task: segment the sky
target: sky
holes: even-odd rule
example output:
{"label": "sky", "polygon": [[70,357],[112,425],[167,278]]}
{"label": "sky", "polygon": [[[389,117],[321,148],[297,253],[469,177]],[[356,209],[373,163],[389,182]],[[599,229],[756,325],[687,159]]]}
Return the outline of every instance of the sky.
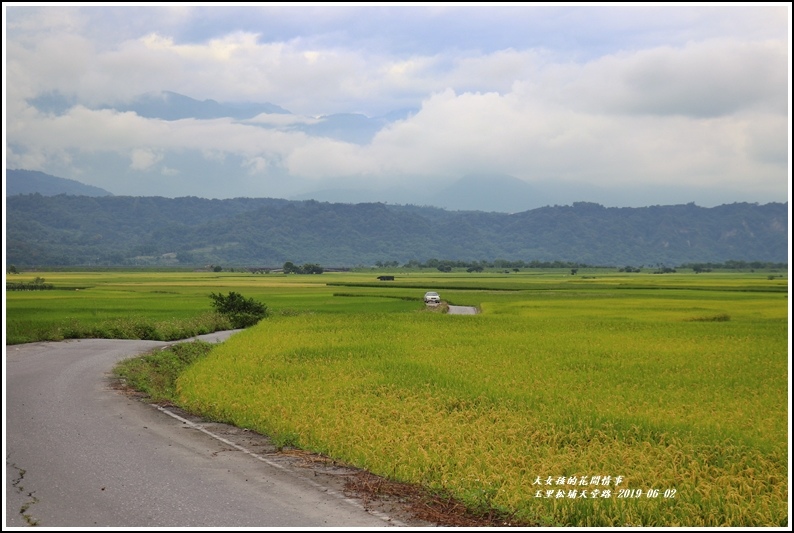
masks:
{"label": "sky", "polygon": [[[568,191],[562,201],[597,201],[605,205],[630,206],[694,202],[705,207],[734,202],[787,202],[790,198],[791,5],[787,3],[702,5],[603,5],[498,3],[354,4],[98,4],[68,6],[4,3],[4,168],[34,170],[104,188],[115,194],[148,196],[287,197],[329,189],[433,192],[466,175],[507,175],[537,187]],[[162,120],[119,109],[138,96],[169,90],[200,101],[272,103],[290,114],[264,114],[244,120],[230,118]],[[399,111],[365,142],[353,142],[300,128],[337,113],[358,113],[374,119]],[[54,94],[71,105],[57,114],[35,103]]]}

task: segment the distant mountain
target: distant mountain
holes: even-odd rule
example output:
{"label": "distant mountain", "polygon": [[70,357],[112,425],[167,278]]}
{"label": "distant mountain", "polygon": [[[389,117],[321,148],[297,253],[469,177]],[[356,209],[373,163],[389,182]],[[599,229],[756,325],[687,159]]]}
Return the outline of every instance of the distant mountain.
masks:
{"label": "distant mountain", "polygon": [[307,124],[297,124],[288,128],[295,131],[301,131],[313,136],[327,137],[351,143],[362,144],[370,143],[378,132],[390,123],[407,118],[415,110],[403,109],[378,117],[369,117],[363,114],[351,113],[341,113],[321,116],[314,122]]}
{"label": "distant mountain", "polygon": [[555,204],[565,204],[559,186],[549,182],[530,183],[509,175],[480,173],[482,174],[468,174],[445,186],[426,185],[412,189],[393,187],[382,190],[374,190],[363,187],[356,188],[352,186],[318,190],[291,196],[292,200],[314,200],[328,202],[355,203],[366,202],[380,202],[431,206],[453,211],[477,211],[507,213],[515,213]]}
{"label": "distant mountain", "polygon": [[349,184],[345,187],[317,190],[290,196],[291,200],[310,200],[347,203],[378,202],[432,206],[455,211],[478,211],[508,213],[515,213],[552,205],[563,205],[589,198],[597,198],[606,196],[602,190],[595,186],[580,185],[576,189],[576,195],[572,194],[570,186],[549,180],[530,183],[509,175],[480,173],[466,175],[449,184],[440,186],[432,183],[419,182],[412,188],[394,186],[381,190],[367,189],[365,181],[359,188]]}
{"label": "distant mountain", "polygon": [[113,196],[110,192],[98,187],[84,184],[74,180],[57,177],[38,171],[22,170],[16,169],[14,170],[6,170],[6,196],[37,193],[43,196],[53,196],[61,194],[96,197],[103,196]]}
{"label": "distant mountain", "polygon": [[289,130],[302,131],[313,136],[327,137],[347,142],[359,144],[366,144],[388,123],[386,119],[372,118],[362,114],[333,114],[320,117],[317,121],[309,124],[298,124],[290,127]]}
{"label": "distant mountain", "polygon": [[469,174],[461,178],[449,186],[429,198],[428,204],[451,210],[468,210],[506,212],[519,212],[551,204],[551,200],[546,194],[524,181],[509,175],[497,174]]}
{"label": "distant mountain", "polygon": [[577,202],[570,206],[545,207],[512,214],[476,211],[450,211],[429,207],[375,203],[349,204],[243,198],[216,201],[198,198],[47,196],[13,195],[6,199],[6,262],[20,266],[127,265],[219,265],[277,267],[288,261],[337,267],[436,259],[470,261],[560,261],[605,266],[647,266],[738,261],[788,263],[788,204],[775,203],[763,205],[742,203],[705,208],[693,204],[634,208],[607,208],[595,203]]}
{"label": "distant mountain", "polygon": [[[211,99],[199,100],[171,91],[159,91],[140,95],[128,102],[98,105],[95,109],[111,109],[121,112],[133,112],[142,117],[166,120],[194,119],[201,120],[224,118],[232,118],[238,120],[250,119],[262,114],[293,114],[276,104],[247,102],[240,103],[218,102]],[[416,109],[399,109],[377,118],[355,113],[344,113],[324,115],[311,120],[281,127],[287,131],[300,131],[312,136],[325,137],[358,144],[367,144],[387,124],[407,118]],[[44,113],[63,114],[77,103],[72,99],[57,92],[41,94],[27,101]],[[264,128],[277,128],[270,124],[256,124]]]}
{"label": "distant mountain", "polygon": [[[189,118],[200,119],[210,119],[227,117],[241,120],[251,118],[263,113],[276,114],[290,114],[290,112],[274,104],[245,102],[239,103],[220,103],[212,99],[199,100],[171,91],[161,91],[142,94],[128,102],[98,105],[94,109],[112,109],[123,112],[133,112],[142,117],[166,120],[176,120]],[[58,92],[41,93],[27,102],[42,112],[61,115],[78,103],[73,97],[69,97]]]}
{"label": "distant mountain", "polygon": [[313,199],[318,201],[347,203],[378,202],[431,206],[454,211],[476,211],[512,213],[541,207],[555,203],[554,196],[541,187],[537,187],[515,177],[499,174],[469,174],[443,187],[433,186],[415,187],[411,189],[394,187],[382,190],[376,190],[352,187],[331,189],[324,189],[291,196],[292,200],[306,200]]}
{"label": "distant mountain", "polygon": [[290,112],[276,105],[269,103],[222,103],[209,99],[201,101],[170,91],[163,91],[158,93],[148,93],[140,96],[128,103],[109,106],[103,106],[103,108],[110,108],[120,111],[132,111],[140,116],[148,118],[157,118],[165,120],[175,120],[191,118],[198,119],[211,119],[228,117],[238,119],[248,119],[263,113],[272,114],[289,114]]}

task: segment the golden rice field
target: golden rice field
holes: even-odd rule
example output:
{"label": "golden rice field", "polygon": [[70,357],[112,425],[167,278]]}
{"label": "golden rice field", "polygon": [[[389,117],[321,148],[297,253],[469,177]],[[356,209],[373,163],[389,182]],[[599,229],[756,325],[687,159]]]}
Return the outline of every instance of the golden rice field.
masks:
{"label": "golden rice field", "polygon": [[[417,483],[460,499],[474,510],[498,509],[528,523],[557,526],[784,526],[788,524],[789,436],[789,346],[788,280],[750,274],[597,276],[592,279],[557,275],[477,275],[463,274],[403,277],[387,287],[352,274],[324,277],[334,283],[304,290],[276,284],[258,289],[272,309],[289,308],[230,338],[178,379],[179,399],[187,409],[273,436],[278,443],[315,451],[395,480]],[[450,303],[478,306],[482,312],[472,317],[428,313],[419,299],[424,290],[438,290]]]}
{"label": "golden rice field", "polygon": [[[233,290],[266,303],[272,316],[228,340],[178,380],[181,401],[188,409],[272,435],[277,442],[316,451],[395,480],[417,483],[460,499],[475,511],[501,510],[528,524],[584,526],[784,526],[788,524],[790,327],[788,278],[778,273],[630,274],[582,269],[577,277],[565,271],[466,273],[396,272],[395,282],[377,282],[378,271],[293,276],[222,272],[32,272],[13,276],[13,282],[43,277],[57,290],[5,293],[6,344],[66,338],[69,329],[112,331],[122,321],[176,331],[203,319],[211,309],[208,294]],[[425,290],[438,290],[450,304],[479,306],[477,316],[453,316],[427,312],[420,298]]]}

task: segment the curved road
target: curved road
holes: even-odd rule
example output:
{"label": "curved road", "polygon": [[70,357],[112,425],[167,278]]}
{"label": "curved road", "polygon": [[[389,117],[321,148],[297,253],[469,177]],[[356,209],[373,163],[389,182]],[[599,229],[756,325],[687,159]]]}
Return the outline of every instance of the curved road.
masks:
{"label": "curved road", "polygon": [[[115,362],[169,344],[165,342],[93,339],[6,346],[6,432],[6,485],[5,526],[80,527],[364,527],[404,526],[408,523],[342,495],[344,469],[329,464],[326,469],[301,467],[294,459],[277,454],[263,437],[226,425],[204,423],[183,413],[164,411],[113,390],[109,373]],[[199,337],[210,342],[224,340],[231,331]]]}

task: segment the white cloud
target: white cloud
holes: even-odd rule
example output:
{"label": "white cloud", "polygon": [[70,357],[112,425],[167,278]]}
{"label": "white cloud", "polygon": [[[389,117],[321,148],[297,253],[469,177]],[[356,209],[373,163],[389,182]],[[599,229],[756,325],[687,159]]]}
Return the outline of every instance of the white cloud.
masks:
{"label": "white cloud", "polygon": [[248,173],[252,175],[257,174],[263,173],[267,170],[270,165],[268,161],[265,157],[256,156],[247,159],[243,161],[243,167],[248,169]]}
{"label": "white cloud", "polygon": [[[318,19],[302,21],[316,33],[301,33],[300,10],[135,9],[130,11],[48,8],[9,10],[6,74],[7,166],[34,169],[67,168],[74,174],[85,171],[75,163],[89,154],[111,153],[127,160],[132,170],[188,175],[168,158],[195,150],[207,165],[233,164],[244,176],[229,173],[229,195],[242,195],[251,175],[273,176],[287,170],[294,178],[333,183],[341,177],[360,176],[383,183],[412,176],[444,180],[475,172],[500,172],[530,180],[551,179],[622,187],[628,184],[693,184],[751,190],[786,191],[788,173],[790,44],[780,15],[790,16],[790,9],[575,9],[487,10],[487,28],[472,10],[439,8],[432,11],[370,11],[312,9]],[[272,102],[296,114],[263,114],[243,122],[228,119],[164,121],[89,107],[166,89],[204,100]],[[416,114],[381,131],[369,144],[361,146],[289,130],[291,126],[317,124],[317,116],[340,112],[363,112],[373,116],[400,108],[421,108]],[[81,103],[59,117],[38,112],[26,102],[35,95],[56,91],[72,96]],[[350,24],[354,21],[392,21],[381,26],[382,34]],[[236,13],[250,13],[250,20],[234,22]],[[212,30],[216,11],[224,30]],[[127,15],[130,25],[112,26]],[[498,47],[485,40],[516,43]]]}
{"label": "white cloud", "polygon": [[134,149],[130,156],[131,162],[130,167],[135,170],[147,170],[154,165],[163,159],[163,155],[148,149]]}
{"label": "white cloud", "polygon": [[284,127],[298,125],[308,125],[320,123],[321,121],[318,117],[308,117],[299,115],[278,113],[279,114],[273,114],[263,113],[253,118],[241,121],[242,123],[251,124],[257,124],[276,127]]}
{"label": "white cloud", "polygon": [[224,151],[213,149],[206,148],[201,150],[202,157],[208,161],[213,161],[223,163],[226,158],[226,154]]}
{"label": "white cloud", "polygon": [[786,168],[767,164],[759,167],[756,160],[780,161],[786,152],[786,121],[768,116],[763,128],[751,128],[746,115],[710,118],[688,117],[681,115],[661,116],[588,113],[554,105],[546,106],[519,93],[456,94],[447,90],[427,100],[417,115],[380,133],[369,146],[359,147],[330,141],[308,143],[292,153],[289,171],[319,179],[343,175],[434,175],[455,177],[474,172],[502,172],[529,180],[560,179],[571,182],[584,181],[602,185],[621,186],[642,181],[649,184],[666,185],[732,186],[758,189],[771,179],[775,189],[780,187]]}
{"label": "white cloud", "polygon": [[[679,114],[705,117],[729,114],[749,108],[785,112],[788,53],[783,42],[743,43],[710,41],[705,43],[690,44],[681,49],[657,48],[639,52],[613,62],[608,59],[597,62],[592,77],[612,81],[611,94],[601,94],[602,101],[593,103],[618,112],[661,114]],[[591,79],[587,77],[578,84],[580,88]]]}
{"label": "white cloud", "polygon": [[85,28],[84,17],[79,11],[69,7],[61,6],[51,6],[46,9],[38,9],[34,7],[23,7],[15,6],[9,14],[13,14],[7,22],[6,29],[16,40],[25,41],[25,37],[32,34],[39,37],[43,34],[64,33],[75,33],[82,32]]}
{"label": "white cloud", "polygon": [[298,146],[285,157],[286,168],[294,175],[312,179],[322,179],[343,176],[362,175],[377,171],[363,149],[359,146],[329,139],[314,139]]}

